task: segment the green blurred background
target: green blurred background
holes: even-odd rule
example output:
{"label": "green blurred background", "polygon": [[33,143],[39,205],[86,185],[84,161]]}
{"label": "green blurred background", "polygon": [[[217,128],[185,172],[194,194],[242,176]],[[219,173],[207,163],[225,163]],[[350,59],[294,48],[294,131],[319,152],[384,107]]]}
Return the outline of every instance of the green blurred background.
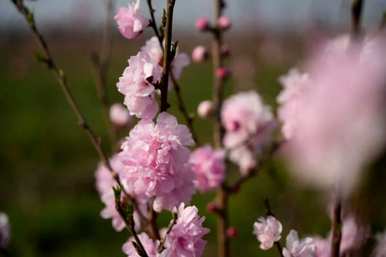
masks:
{"label": "green blurred background", "polygon": [[[9,215],[12,228],[10,251],[13,256],[40,257],[81,257],[124,256],[120,248],[129,236],[126,231],[118,233],[113,230],[110,221],[101,219],[99,213],[103,206],[94,187],[94,174],[98,161],[97,156],[84,133],[77,125],[52,74],[34,58],[37,49],[30,33],[10,33],[5,40],[0,41],[0,109],[1,119],[0,148],[0,209]],[[294,227],[303,235],[328,234],[329,222],[327,211],[328,196],[298,184],[283,167],[283,163],[275,157],[255,178],[251,180],[231,199],[230,212],[231,225],[238,229],[240,235],[232,241],[233,256],[278,256],[276,251],[262,252],[252,233],[252,225],[256,218],[265,213],[263,201],[268,196],[275,213],[283,221],[285,232]],[[230,33],[226,40],[232,49],[229,65],[235,74],[227,86],[228,93],[255,88],[275,109],[275,99],[280,89],[278,78],[291,67],[298,64],[304,54],[313,44],[313,39],[321,35],[320,31],[314,30],[307,33],[283,33],[277,36],[257,29],[242,33]],[[103,143],[108,141],[101,105],[98,100],[95,88],[95,74],[90,58],[91,53],[99,48],[100,40],[100,31],[59,31],[53,29],[44,31],[55,57],[68,76],[69,84],[89,122],[103,138]],[[382,186],[385,181],[384,162],[381,157],[370,176],[366,176],[360,189],[350,200],[349,206],[360,213],[364,220],[371,220],[372,227],[378,232],[386,223],[385,191]],[[186,69],[181,79],[183,97],[190,111],[194,112],[198,102],[211,98],[211,66],[209,62],[201,65],[193,64]],[[111,103],[123,101],[115,88],[115,83],[126,65],[128,57],[134,54],[150,34],[145,34],[139,41],[126,41],[115,32],[109,82],[109,99]],[[205,256],[215,256],[215,218],[206,212],[206,204],[213,199],[214,194],[198,195],[194,197],[193,203],[199,206],[201,214],[207,217],[206,224],[211,230]],[[209,45],[207,36],[177,30],[175,37],[184,51],[190,53],[193,46],[199,43]],[[210,122],[196,119],[195,124],[201,142],[208,142],[212,136]],[[175,103],[175,95],[171,93],[172,112],[183,122],[183,117],[178,113]],[[167,214],[160,219],[160,226],[167,224]]]}

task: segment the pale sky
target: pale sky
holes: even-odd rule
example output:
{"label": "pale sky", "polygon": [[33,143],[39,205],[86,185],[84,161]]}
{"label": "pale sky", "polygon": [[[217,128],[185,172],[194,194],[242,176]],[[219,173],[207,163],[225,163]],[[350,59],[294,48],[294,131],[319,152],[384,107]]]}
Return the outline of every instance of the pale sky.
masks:
{"label": "pale sky", "polygon": [[[310,24],[311,20],[327,22],[329,24],[334,24],[343,25],[349,23],[349,6],[350,0],[228,0],[228,6],[227,13],[233,20],[237,24],[236,28],[241,28],[245,26],[261,26],[269,29],[302,28]],[[35,12],[36,18],[40,25],[61,26],[73,22],[78,25],[80,24],[89,27],[97,26],[102,19],[103,15],[103,0],[39,0],[28,3]],[[175,17],[176,25],[189,29],[194,27],[194,22],[197,17],[202,16],[210,16],[211,12],[212,0],[177,0],[176,5]],[[8,30],[16,28],[23,28],[24,25],[22,20],[13,7],[9,0],[0,0],[0,31]],[[364,22],[369,26],[376,26],[386,8],[386,0],[366,0],[365,13]],[[127,4],[127,0],[117,0],[117,6]],[[164,1],[160,0],[152,0],[157,6],[161,6]],[[146,5],[144,0],[141,5]]]}

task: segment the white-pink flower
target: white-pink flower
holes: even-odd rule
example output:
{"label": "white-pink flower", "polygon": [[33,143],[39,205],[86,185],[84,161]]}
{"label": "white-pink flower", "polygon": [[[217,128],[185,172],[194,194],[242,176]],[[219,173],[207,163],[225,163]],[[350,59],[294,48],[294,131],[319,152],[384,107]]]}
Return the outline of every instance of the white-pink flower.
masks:
{"label": "white-pink flower", "polygon": [[124,168],[120,173],[121,181],[125,188],[131,195],[135,195],[139,201],[152,201],[154,210],[159,211],[163,209],[171,209],[179,205],[180,203],[189,201],[194,191],[194,174],[191,169],[189,162],[190,151],[187,147],[194,144],[190,131],[185,125],[180,125],[174,116],[164,112],[158,115],[156,124],[150,120],[141,120],[131,131],[129,136],[122,145],[122,150],[119,154],[119,158],[124,163]]}
{"label": "white-pink flower", "polygon": [[222,123],[226,131],[224,138],[224,143],[225,147],[231,150],[230,157],[231,160],[239,165],[243,174],[247,173],[251,169],[256,165],[256,156],[269,139],[272,130],[273,120],[272,114],[269,107],[264,105],[259,95],[253,91],[239,93],[231,97],[224,102],[221,113]]}
{"label": "white-pink flower", "polygon": [[0,212],[0,249],[3,249],[7,247],[9,243],[10,239],[11,230],[8,216],[4,213]]}
{"label": "white-pink flower", "polygon": [[285,153],[297,175],[305,181],[321,187],[329,189],[338,185],[344,194],[350,193],[360,177],[362,168],[377,155],[384,145],[386,127],[384,107],[386,52],[383,46],[384,42],[378,39],[374,39],[361,44],[352,42],[348,44],[338,38],[339,43],[333,41],[315,57],[311,59],[306,67],[307,75],[300,75],[293,72],[285,81],[286,87],[279,100],[280,104],[279,115],[284,123],[284,133],[289,139],[286,144]]}
{"label": "white-pink flower", "polygon": [[[113,187],[118,186],[117,185],[110,172],[106,166],[100,163],[95,173],[96,183],[96,187],[99,194],[103,203],[105,204],[105,208],[101,212],[102,218],[107,219],[112,219],[112,225],[116,231],[121,231],[125,228],[125,224],[115,207],[115,198],[114,194]],[[112,167],[115,172],[119,172],[123,167],[118,157],[115,155],[110,159],[110,163]]]}
{"label": "white-pink flower", "polygon": [[120,127],[125,126],[129,123],[130,119],[130,115],[128,111],[123,105],[119,103],[114,103],[110,108],[109,114],[111,122],[115,125]]}
{"label": "white-pink flower", "polygon": [[316,257],[316,247],[314,243],[312,238],[307,237],[307,238],[301,240],[299,239],[297,231],[293,230],[291,230],[286,239],[286,246],[283,250],[283,256],[286,257]]}
{"label": "white-pink flower", "polygon": [[197,63],[203,62],[208,56],[208,52],[206,48],[203,46],[198,46],[194,48],[192,52],[192,60]]}
{"label": "white-pink flower", "polygon": [[117,13],[114,18],[118,24],[118,28],[121,34],[128,39],[132,39],[137,37],[145,29],[149,22],[140,12],[140,0],[133,0],[135,2],[129,3],[128,7],[123,7],[119,8]]}
{"label": "white-pink flower", "polygon": [[213,106],[213,102],[209,100],[204,100],[206,101],[203,101],[198,105],[197,110],[198,115],[202,118],[208,118],[212,113],[214,108]]}
{"label": "white-pink flower", "polygon": [[225,176],[224,151],[220,150],[214,150],[211,146],[207,145],[197,149],[193,152],[190,157],[190,162],[192,165],[192,169],[196,176],[195,183],[196,188],[201,192],[205,192],[218,187],[224,180]]}
{"label": "white-pink flower", "polygon": [[258,241],[260,241],[260,247],[262,250],[266,250],[271,249],[275,242],[280,241],[281,237],[282,229],[282,225],[279,220],[272,216],[268,216],[267,218],[263,217],[259,218],[257,222],[254,223],[254,234],[255,234]]}
{"label": "white-pink flower", "polygon": [[[138,235],[138,236],[148,256],[149,257],[155,257],[159,256],[158,250],[159,242],[153,240],[144,232]],[[133,241],[135,241],[133,237],[131,237],[122,247],[122,251],[129,257],[140,257],[137,252],[137,251],[133,245]]]}
{"label": "white-pink flower", "polygon": [[166,249],[164,251],[162,256],[173,257],[198,257],[202,256],[206,243],[206,241],[202,238],[210,231],[206,228],[202,226],[205,218],[198,215],[198,209],[194,206],[190,206],[186,207],[183,203],[178,207],[177,214],[177,220],[175,224],[167,235],[166,237],[165,244]]}

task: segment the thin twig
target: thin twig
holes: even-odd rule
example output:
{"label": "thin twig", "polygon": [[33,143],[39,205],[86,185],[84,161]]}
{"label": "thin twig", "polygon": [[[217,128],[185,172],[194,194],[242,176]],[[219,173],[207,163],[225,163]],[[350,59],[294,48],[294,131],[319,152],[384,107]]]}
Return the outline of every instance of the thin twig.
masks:
{"label": "thin twig", "polygon": [[147,0],[147,3],[150,15],[151,16],[150,25],[152,27],[155,34],[158,40],[160,45],[161,45],[161,48],[163,48],[162,40],[163,42],[163,40],[160,33],[158,29],[157,23],[154,15],[155,11],[155,10],[152,5],[152,0]]}
{"label": "thin twig", "polygon": [[355,37],[360,35],[361,33],[361,22],[364,4],[364,0],[352,0],[351,10],[352,26],[352,35]]}
{"label": "thin twig", "polygon": [[175,224],[176,224],[178,217],[177,213],[173,213],[173,217],[169,224],[169,225],[165,234],[161,240],[160,242],[158,251],[161,252],[165,249],[165,246],[164,246],[167,236],[170,232]]}
{"label": "thin twig", "polygon": [[193,138],[196,143],[199,144],[197,135],[194,128],[194,116],[190,114],[189,113],[186,106],[181,94],[181,88],[173,73],[172,72],[171,77],[172,81],[175,89],[177,102],[178,107],[184,118],[186,122],[186,123],[190,130]]}
{"label": "thin twig", "polygon": [[103,32],[101,48],[99,53],[92,53],[91,58],[95,71],[97,77],[96,80],[96,86],[97,94],[102,106],[103,115],[105,120],[106,125],[108,129],[111,145],[112,151],[114,151],[117,138],[116,131],[109,117],[109,111],[110,105],[107,92],[108,86],[108,75],[111,61],[112,43],[112,29],[113,11],[114,7],[113,0],[103,0],[106,1],[106,15],[105,24]]}

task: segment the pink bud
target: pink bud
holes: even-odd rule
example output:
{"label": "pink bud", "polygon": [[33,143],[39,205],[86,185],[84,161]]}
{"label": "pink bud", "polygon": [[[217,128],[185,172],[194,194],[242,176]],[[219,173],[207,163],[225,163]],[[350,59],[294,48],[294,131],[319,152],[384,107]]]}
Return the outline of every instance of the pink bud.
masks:
{"label": "pink bud", "polygon": [[232,238],[237,237],[238,233],[237,229],[234,227],[229,227],[226,232],[227,236],[227,237]]}
{"label": "pink bud", "polygon": [[221,54],[223,57],[227,57],[230,56],[231,52],[229,47],[227,46],[223,46],[221,50]]}
{"label": "pink bud", "polygon": [[208,53],[205,47],[201,46],[196,46],[198,47],[195,47],[192,53],[192,60],[197,63],[202,62],[208,58]]}
{"label": "pink bud", "polygon": [[218,212],[219,209],[216,203],[212,202],[211,202],[207,204],[207,211],[210,213],[214,213]]}
{"label": "pink bud", "polygon": [[222,67],[218,68],[217,68],[215,72],[216,77],[221,79],[225,79],[229,77],[231,75],[231,71],[228,68]]}
{"label": "pink bud", "polygon": [[211,101],[207,100],[200,103],[197,109],[197,114],[198,112],[199,117],[203,118],[207,118],[208,117],[212,114],[213,110],[213,103]]}
{"label": "pink bud", "polygon": [[200,17],[202,18],[198,18],[196,22],[196,28],[201,31],[204,31],[209,29],[209,23],[208,18],[204,17]]}
{"label": "pink bud", "polygon": [[230,19],[226,16],[222,16],[217,20],[217,24],[220,29],[225,30],[229,29],[231,26],[232,25]]}
{"label": "pink bud", "polygon": [[113,124],[120,127],[127,125],[130,120],[130,115],[127,109],[122,105],[118,103],[111,105],[109,116],[110,114],[110,119]]}

